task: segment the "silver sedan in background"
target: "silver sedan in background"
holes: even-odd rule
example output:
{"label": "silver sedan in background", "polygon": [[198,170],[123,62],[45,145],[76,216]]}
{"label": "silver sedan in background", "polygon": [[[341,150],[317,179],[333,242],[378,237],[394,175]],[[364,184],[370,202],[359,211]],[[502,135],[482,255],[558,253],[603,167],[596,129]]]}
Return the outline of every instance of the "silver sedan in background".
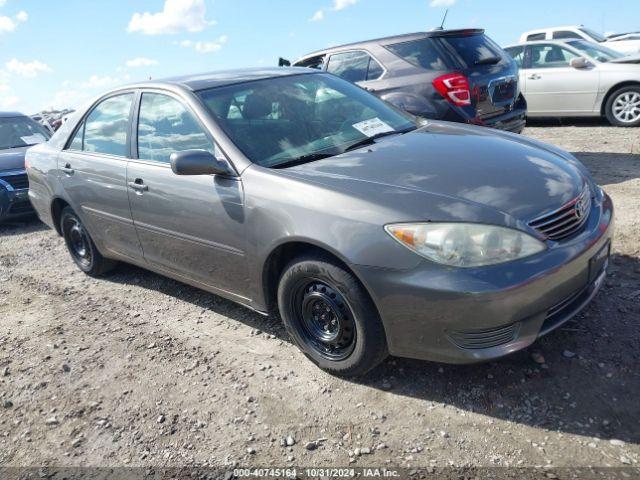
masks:
{"label": "silver sedan in background", "polygon": [[574,117],[605,116],[612,125],[627,127],[640,126],[640,55],[627,56],[603,46],[582,40],[560,41],[545,40],[524,43],[504,48],[516,61],[520,68],[520,87],[528,103],[528,117]]}

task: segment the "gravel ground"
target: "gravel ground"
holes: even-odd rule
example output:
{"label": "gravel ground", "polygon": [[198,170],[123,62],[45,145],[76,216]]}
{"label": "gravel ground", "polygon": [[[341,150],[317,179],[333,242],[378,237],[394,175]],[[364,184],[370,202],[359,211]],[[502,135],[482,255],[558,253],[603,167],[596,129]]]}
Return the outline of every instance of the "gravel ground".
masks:
{"label": "gravel ground", "polygon": [[334,378],[318,370],[291,345],[278,319],[266,319],[228,301],[127,265],[99,280],[83,276],[72,263],[60,238],[37,221],[0,226],[0,466],[119,466],[250,465],[442,467],[451,466],[640,466],[640,439],[640,348],[640,130],[616,129],[600,123],[538,122],[524,133],[576,152],[614,200],[617,208],[617,231],[610,273],[603,290],[586,311],[527,350],[493,363],[471,366],[452,366],[392,358],[358,382]]}

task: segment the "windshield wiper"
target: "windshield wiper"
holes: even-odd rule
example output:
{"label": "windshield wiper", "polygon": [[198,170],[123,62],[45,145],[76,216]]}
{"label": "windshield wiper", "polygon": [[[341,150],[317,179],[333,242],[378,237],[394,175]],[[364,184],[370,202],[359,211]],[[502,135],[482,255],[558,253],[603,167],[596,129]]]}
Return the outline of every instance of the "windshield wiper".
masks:
{"label": "windshield wiper", "polygon": [[341,152],[333,152],[329,153],[325,152],[316,152],[291,159],[271,166],[271,168],[279,169],[282,168],[286,168],[306,163],[323,159],[331,157],[336,155]]}
{"label": "windshield wiper", "polygon": [[491,65],[499,63],[502,59],[499,57],[495,56],[493,57],[488,57],[478,60],[474,61],[474,65]]}
{"label": "windshield wiper", "polygon": [[343,152],[349,151],[369,145],[374,144],[376,140],[387,136],[394,135],[398,135],[407,133],[416,129],[418,127],[412,127],[403,130],[383,132],[373,136],[365,138],[354,143],[346,147]]}

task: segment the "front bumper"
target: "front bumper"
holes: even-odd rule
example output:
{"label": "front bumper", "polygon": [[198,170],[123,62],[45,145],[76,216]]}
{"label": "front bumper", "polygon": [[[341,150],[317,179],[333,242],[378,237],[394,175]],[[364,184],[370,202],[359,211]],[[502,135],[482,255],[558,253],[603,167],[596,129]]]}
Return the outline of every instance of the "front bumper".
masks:
{"label": "front bumper", "polygon": [[12,170],[10,171],[0,172],[0,222],[33,214],[34,212],[28,197],[28,185],[26,181],[26,172],[23,170]]}
{"label": "front bumper", "polygon": [[547,251],[522,260],[488,267],[471,269],[449,268],[426,261],[411,271],[393,271],[365,266],[354,266],[355,271],[365,284],[378,308],[384,325],[390,353],[397,356],[452,363],[473,363],[495,359],[529,346],[538,338],[563,324],[588,304],[603,284],[613,232],[613,204],[605,194],[600,204],[595,204],[583,230],[573,238],[559,243],[551,242]]}

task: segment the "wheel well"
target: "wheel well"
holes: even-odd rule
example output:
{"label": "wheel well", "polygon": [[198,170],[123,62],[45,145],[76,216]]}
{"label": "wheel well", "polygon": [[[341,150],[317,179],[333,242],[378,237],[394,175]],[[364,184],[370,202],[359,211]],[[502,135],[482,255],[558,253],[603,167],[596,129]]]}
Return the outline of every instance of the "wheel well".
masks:
{"label": "wheel well", "polygon": [[347,264],[334,254],[325,249],[309,243],[303,242],[291,242],[279,246],[270,254],[265,263],[263,271],[263,288],[265,303],[266,307],[270,310],[277,306],[277,297],[278,283],[281,275],[285,267],[295,258],[304,255],[317,255],[331,260],[352,274],[357,277]]}
{"label": "wheel well", "polygon": [[609,99],[614,92],[621,88],[629,86],[640,86],[640,82],[631,80],[632,81],[627,81],[617,84],[610,88],[603,99],[601,106],[601,113],[603,116],[606,112],[605,111],[606,105]]}
{"label": "wheel well", "polygon": [[54,226],[58,234],[62,235],[60,228],[60,218],[62,210],[69,205],[64,199],[57,198],[52,202],[51,209],[51,213]]}

